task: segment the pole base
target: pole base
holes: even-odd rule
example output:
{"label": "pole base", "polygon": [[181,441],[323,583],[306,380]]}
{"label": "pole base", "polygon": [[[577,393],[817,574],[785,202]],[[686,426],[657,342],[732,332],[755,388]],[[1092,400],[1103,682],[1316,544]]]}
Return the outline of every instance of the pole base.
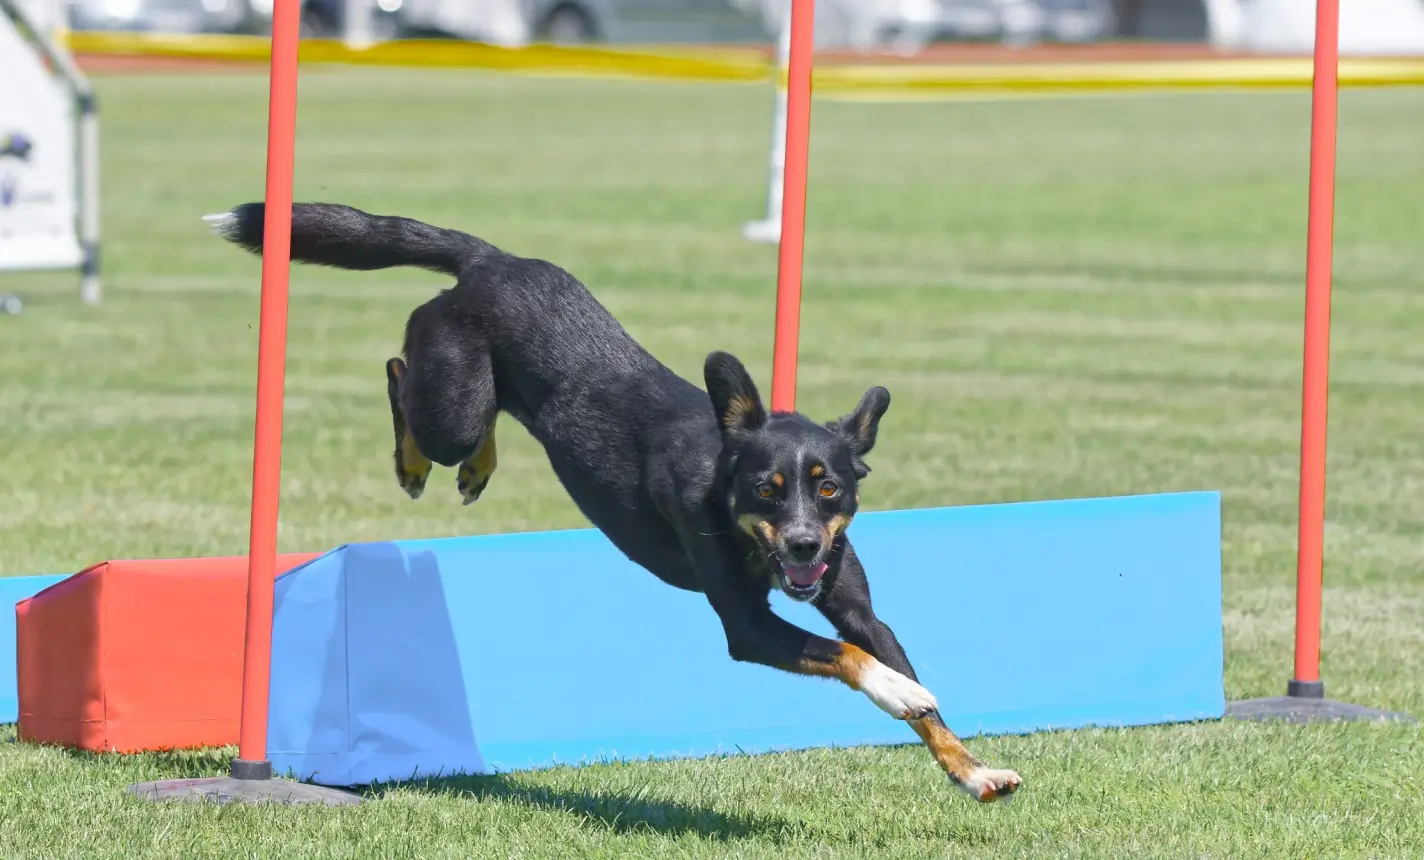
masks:
{"label": "pole base", "polygon": [[164,780],[137,784],[126,787],[126,791],[147,800],[160,801],[211,801],[224,805],[240,802],[257,803],[274,803],[286,805],[323,805],[332,806],[355,805],[361,802],[361,796],[337,789],[279,779],[263,780],[246,780],[229,777]]}
{"label": "pole base", "polygon": [[1386,711],[1359,705],[1331,700],[1324,697],[1324,684],[1319,681],[1299,681],[1292,679],[1288,685],[1287,695],[1229,702],[1226,709],[1226,718],[1250,721],[1282,721],[1297,725],[1325,722],[1394,722],[1412,724],[1418,721],[1408,714]]}
{"label": "pole base", "polygon": [[286,780],[273,779],[271,762],[234,759],[232,763],[232,775],[226,777],[162,780],[128,786],[125,790],[144,799],[158,801],[185,800],[213,801],[222,806],[237,802],[335,806],[356,805],[362,801],[359,795],[338,789]]}
{"label": "pole base", "polygon": [[779,244],[781,237],[781,222],[773,220],[760,220],[745,223],[742,230],[744,238],[750,241],[763,244]]}
{"label": "pole base", "polygon": [[100,304],[102,293],[99,279],[95,276],[85,276],[81,283],[81,299],[86,305],[93,306]]}

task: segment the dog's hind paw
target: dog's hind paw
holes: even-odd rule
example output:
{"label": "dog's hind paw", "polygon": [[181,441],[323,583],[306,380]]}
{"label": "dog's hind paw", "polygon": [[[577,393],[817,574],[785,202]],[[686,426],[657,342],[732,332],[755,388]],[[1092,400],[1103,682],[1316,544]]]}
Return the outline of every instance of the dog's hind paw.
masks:
{"label": "dog's hind paw", "polygon": [[1008,803],[1022,784],[1022,780],[1016,772],[1009,770],[998,770],[981,767],[974,768],[967,778],[957,781],[958,786],[976,800],[986,803],[998,800]]}
{"label": "dog's hind paw", "polygon": [[488,485],[490,477],[486,476],[483,480],[478,480],[474,469],[467,464],[462,464],[457,473],[457,487],[463,499],[463,505],[470,505],[477,501]]}
{"label": "dog's hind paw", "polygon": [[404,473],[398,473],[398,480],[401,487],[412,500],[417,500],[422,496],[426,485],[427,475]]}
{"label": "dog's hind paw", "polygon": [[937,709],[937,700],[930,692],[917,682],[875,660],[864,672],[860,680],[860,689],[878,707],[897,719],[917,719]]}

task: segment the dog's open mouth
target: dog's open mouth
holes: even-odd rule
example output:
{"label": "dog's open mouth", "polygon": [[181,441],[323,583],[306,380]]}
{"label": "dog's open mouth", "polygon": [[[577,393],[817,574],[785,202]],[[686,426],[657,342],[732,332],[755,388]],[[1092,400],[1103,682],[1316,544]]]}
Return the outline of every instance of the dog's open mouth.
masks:
{"label": "dog's open mouth", "polygon": [[782,565],[779,574],[782,590],[792,598],[804,600],[814,597],[819,590],[821,579],[827,569],[827,563],[821,562],[808,565]]}

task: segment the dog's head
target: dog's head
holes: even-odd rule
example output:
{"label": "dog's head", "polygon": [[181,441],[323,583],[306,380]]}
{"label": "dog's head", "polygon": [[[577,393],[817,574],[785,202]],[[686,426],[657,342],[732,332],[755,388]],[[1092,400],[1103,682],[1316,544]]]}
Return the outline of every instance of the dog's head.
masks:
{"label": "dog's head", "polygon": [[852,413],[826,424],[817,423],[797,412],[768,414],[748,372],[738,359],[724,352],[712,352],[705,361],[704,378],[723,437],[721,481],[732,521],[756,542],[771,569],[774,584],[795,600],[811,600],[820,592],[822,576],[838,562],[843,533],[858,509],[858,482],[871,471],[863,459],[875,443],[878,425],[890,402],[889,392],[883,387],[870,387]]}

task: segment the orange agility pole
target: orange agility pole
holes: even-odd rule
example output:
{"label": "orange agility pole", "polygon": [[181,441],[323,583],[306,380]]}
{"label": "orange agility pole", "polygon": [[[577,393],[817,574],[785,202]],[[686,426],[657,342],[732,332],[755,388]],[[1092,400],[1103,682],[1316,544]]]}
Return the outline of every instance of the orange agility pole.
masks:
{"label": "orange agility pole", "polygon": [[269,114],[252,495],[238,757],[232,761],[229,777],[160,781],[129,786],[128,791],[150,800],[196,797],[227,803],[235,800],[344,805],[360,802],[357,795],[323,787],[273,779],[273,769],[266,750],[280,480],[297,92],[300,0],[275,0],[269,87]]}
{"label": "orange agility pole", "polygon": [[1337,121],[1339,0],[1317,0],[1309,178],[1298,533],[1296,630],[1294,671],[1285,695],[1230,703],[1226,713],[1236,718],[1304,723],[1320,720],[1392,720],[1414,722],[1411,716],[1326,699],[1320,674],[1323,547],[1330,313]]}
{"label": "orange agility pole", "polygon": [[275,565],[279,503],[287,324],[298,66],[299,0],[274,3],[270,74],[267,161],[254,450],[253,483],[250,526],[248,587],[239,754],[233,765],[233,777],[269,778],[272,772],[266,754]]}
{"label": "orange agility pole", "polygon": [[[1320,686],[1321,597],[1323,574],[1323,544],[1334,197],[1337,126],[1338,0],[1319,0],[1317,6],[1312,107],[1302,399],[1297,576],[1297,612],[1294,687]],[[1308,693],[1303,689],[1291,691],[1294,696]]]}
{"label": "orange agility pole", "polygon": [[790,39],[786,112],[786,135],[784,189],[782,198],[771,402],[772,411],[792,411],[795,407],[795,402],[808,163],[812,56],[814,48],[814,0],[791,0]]}

